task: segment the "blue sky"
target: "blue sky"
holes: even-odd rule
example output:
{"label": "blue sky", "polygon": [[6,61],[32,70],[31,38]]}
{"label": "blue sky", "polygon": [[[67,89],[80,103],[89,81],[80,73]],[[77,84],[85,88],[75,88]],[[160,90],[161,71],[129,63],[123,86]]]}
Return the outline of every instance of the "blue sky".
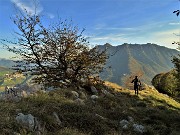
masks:
{"label": "blue sky", "polygon": [[[180,34],[180,20],[176,15],[172,13],[175,10],[180,9],[180,2],[177,0],[38,0],[37,13],[44,17],[43,22],[45,25],[50,23],[57,22],[59,18],[64,19],[72,19],[74,24],[79,26],[79,28],[86,28],[84,35],[89,37],[89,40],[92,45],[109,43],[113,45],[119,45],[125,43],[141,43],[139,44],[148,43],[154,43],[171,48],[177,48],[177,46],[172,44],[173,41],[179,41],[178,37],[172,33]],[[21,10],[24,6],[29,12],[34,13],[33,0],[0,0],[0,39],[9,39],[13,40],[15,37],[14,33],[17,29],[10,18],[16,14],[18,8]],[[2,44],[0,47],[0,57],[7,57],[12,56],[4,50],[3,51]]]}

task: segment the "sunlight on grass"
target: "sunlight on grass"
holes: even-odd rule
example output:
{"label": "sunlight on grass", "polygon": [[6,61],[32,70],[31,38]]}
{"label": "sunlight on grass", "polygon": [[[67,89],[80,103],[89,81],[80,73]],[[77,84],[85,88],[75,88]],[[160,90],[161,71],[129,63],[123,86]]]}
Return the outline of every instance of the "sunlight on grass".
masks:
{"label": "sunlight on grass", "polygon": [[[176,101],[172,98],[167,95],[159,93],[157,90],[153,89],[149,89],[151,88],[140,91],[139,92],[138,98],[142,100],[147,99],[151,101],[152,101],[152,102],[155,106],[159,105],[163,105],[175,107],[175,108],[180,109],[180,103]],[[109,82],[105,82],[106,85],[115,89],[115,91],[123,93],[129,93],[130,95],[134,95],[134,90],[131,90],[125,89],[122,87],[114,83]]]}
{"label": "sunlight on grass", "polygon": [[[180,119],[179,103],[167,96],[159,93],[155,90],[151,89],[147,89],[139,92],[141,93],[137,96],[135,95],[133,90],[129,90],[110,82],[104,82],[108,87],[104,88],[114,95],[101,96],[94,102],[90,99],[90,95],[85,94],[89,97],[84,101],[85,105],[80,105],[75,102],[72,96],[71,91],[80,91],[73,88],[63,89],[60,88],[46,93],[39,91],[34,95],[22,99],[18,102],[6,101],[0,101],[0,113],[1,117],[0,122],[0,127],[2,134],[12,134],[13,132],[22,133],[20,132],[27,133],[27,131],[18,126],[15,120],[15,116],[20,112],[24,114],[31,114],[36,117],[37,117],[40,122],[45,124],[46,129],[48,134],[65,135],[95,135],[99,134],[108,135],[119,135],[123,134],[132,135],[137,135],[130,129],[125,131],[119,127],[119,122],[124,119],[126,119],[130,116],[133,117],[136,122],[145,126],[147,131],[147,135],[154,135],[156,134],[163,135],[167,132],[175,134],[179,132],[180,125],[178,124]],[[56,112],[59,116],[63,124],[60,126],[56,124],[52,114]],[[105,118],[103,119],[97,116],[97,114]]]}

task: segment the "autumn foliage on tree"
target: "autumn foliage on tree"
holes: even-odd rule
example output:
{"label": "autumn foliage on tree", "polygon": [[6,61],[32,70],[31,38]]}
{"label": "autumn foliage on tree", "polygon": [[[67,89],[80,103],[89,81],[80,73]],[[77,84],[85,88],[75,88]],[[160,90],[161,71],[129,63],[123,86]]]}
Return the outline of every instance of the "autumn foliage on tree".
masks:
{"label": "autumn foliage on tree", "polygon": [[15,69],[24,73],[35,75],[34,80],[35,82],[44,84],[46,86],[51,87],[70,86],[79,85],[87,82],[90,77],[95,78],[102,69],[105,63],[107,58],[106,54],[106,50],[100,52],[97,47],[89,48],[89,43],[86,38],[82,35],[84,30],[80,31],[77,26],[73,26],[71,22],[69,23],[66,19],[65,21],[61,21],[49,27],[45,27],[42,23],[41,18],[37,15],[31,15],[27,13],[18,15],[13,19],[15,25],[18,27],[19,31],[17,34],[18,40],[15,46],[13,47],[8,46],[8,50],[17,54],[21,57],[17,62],[18,63]]}

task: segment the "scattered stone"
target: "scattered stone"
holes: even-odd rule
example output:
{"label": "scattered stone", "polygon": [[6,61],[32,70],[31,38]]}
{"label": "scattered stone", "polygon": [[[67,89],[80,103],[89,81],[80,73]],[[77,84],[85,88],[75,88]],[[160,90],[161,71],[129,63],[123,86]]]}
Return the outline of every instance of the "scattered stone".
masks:
{"label": "scattered stone", "polygon": [[121,120],[120,122],[120,126],[124,129],[128,129],[129,125],[129,121],[125,120]]}
{"label": "scattered stone", "polygon": [[79,98],[78,98],[75,100],[73,101],[79,105],[85,105],[84,100],[83,100]]}
{"label": "scattered stone", "polygon": [[17,114],[16,119],[17,123],[18,123],[23,127],[29,130],[29,131],[33,131],[35,126],[34,118],[35,117],[30,114],[26,115],[25,115],[22,113],[18,113],[18,116]]}
{"label": "scattered stone", "polygon": [[96,95],[98,94],[98,93],[97,89],[93,86],[91,86],[91,92]]}
{"label": "scattered stone", "polygon": [[97,100],[99,97],[96,95],[92,95],[91,98],[93,101]]}
{"label": "scattered stone", "polygon": [[75,91],[71,91],[71,95],[72,94],[74,99],[75,99],[79,98],[79,94]]}
{"label": "scattered stone", "polygon": [[114,95],[110,93],[110,92],[106,90],[102,90],[102,93],[106,96],[114,96]]}
{"label": "scattered stone", "polygon": [[145,131],[145,127],[141,125],[137,124],[133,124],[133,128],[135,132],[142,133],[146,132]]}
{"label": "scattered stone", "polygon": [[129,128],[128,125],[126,125],[122,126],[123,129],[127,130]]}
{"label": "scattered stone", "polygon": [[106,95],[107,95],[111,94],[106,90],[102,90],[102,93]]}

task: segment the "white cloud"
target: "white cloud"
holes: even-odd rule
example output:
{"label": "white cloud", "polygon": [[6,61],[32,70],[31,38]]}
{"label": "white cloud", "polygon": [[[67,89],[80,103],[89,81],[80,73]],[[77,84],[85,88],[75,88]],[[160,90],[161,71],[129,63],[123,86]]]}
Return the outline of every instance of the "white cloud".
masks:
{"label": "white cloud", "polygon": [[[180,37],[175,35],[180,35],[179,29],[175,28],[173,29],[152,31],[148,30],[151,29],[144,26],[140,26],[142,27],[134,28],[138,30],[136,31],[126,32],[119,31],[118,33],[114,34],[96,35],[92,36],[90,39],[90,43],[96,44],[100,44],[109,43],[113,45],[119,45],[123,43],[137,43],[141,44],[150,43],[154,43],[160,45],[162,45],[166,47],[176,49],[178,45],[172,44],[175,41],[180,41]],[[128,31],[128,29],[126,30]],[[141,29],[143,30],[140,30]]]}
{"label": "white cloud", "polygon": [[117,30],[130,31],[134,31],[138,29],[134,28],[128,27],[130,28],[126,27],[128,28],[116,27],[100,27],[102,28],[99,27],[94,28],[97,30]]}
{"label": "white cloud", "polygon": [[128,27],[116,27],[108,26],[107,24],[103,23],[99,24],[98,24],[93,28],[96,30],[116,30],[129,31],[136,31],[137,29],[138,28]]}
{"label": "white cloud", "polygon": [[179,35],[180,34],[178,29],[170,29],[172,30],[167,30],[159,32],[155,32],[151,38],[151,40],[156,42],[157,43],[161,45],[163,45],[167,47],[176,49],[178,46],[179,45],[173,44],[171,44],[175,41],[178,42],[180,41],[180,37],[175,35]]}
{"label": "white cloud", "polygon": [[107,34],[109,35],[98,36],[94,36],[90,37],[90,42],[98,44],[111,43],[114,45],[120,44],[128,41],[124,34]]}
{"label": "white cloud", "polygon": [[178,22],[170,22],[169,25],[180,25],[180,23]]}
{"label": "white cloud", "polygon": [[[36,14],[37,15],[38,15],[43,12],[43,8],[39,2],[37,1],[39,0],[11,0],[12,4],[13,2],[17,8],[24,12],[27,11],[27,13],[31,14],[32,15]],[[51,19],[53,19],[55,16],[51,13],[45,12],[44,15]]]}
{"label": "white cloud", "polygon": [[30,0],[26,1],[20,0],[11,0],[11,2],[15,4],[17,8],[18,7],[21,11],[25,12],[25,10],[29,13],[33,15],[36,14],[40,14],[43,10],[43,8],[38,2]]}
{"label": "white cloud", "polygon": [[[99,44],[103,44],[107,42],[112,44],[113,45],[118,45],[124,43],[135,43],[139,44],[154,43],[156,44],[165,46],[169,48],[173,48],[173,49],[177,48],[177,45],[173,44],[171,44],[175,41],[180,41],[180,36],[176,36],[176,35],[180,35],[179,27],[180,23],[173,21],[172,22],[166,21],[156,22],[152,21],[152,22],[143,25],[139,25],[133,26],[135,25],[128,27],[120,27],[114,26],[116,27],[108,26],[107,24],[103,23],[99,24],[94,27],[95,34],[94,36],[90,38],[90,43]],[[110,33],[112,34],[107,34]]]}

